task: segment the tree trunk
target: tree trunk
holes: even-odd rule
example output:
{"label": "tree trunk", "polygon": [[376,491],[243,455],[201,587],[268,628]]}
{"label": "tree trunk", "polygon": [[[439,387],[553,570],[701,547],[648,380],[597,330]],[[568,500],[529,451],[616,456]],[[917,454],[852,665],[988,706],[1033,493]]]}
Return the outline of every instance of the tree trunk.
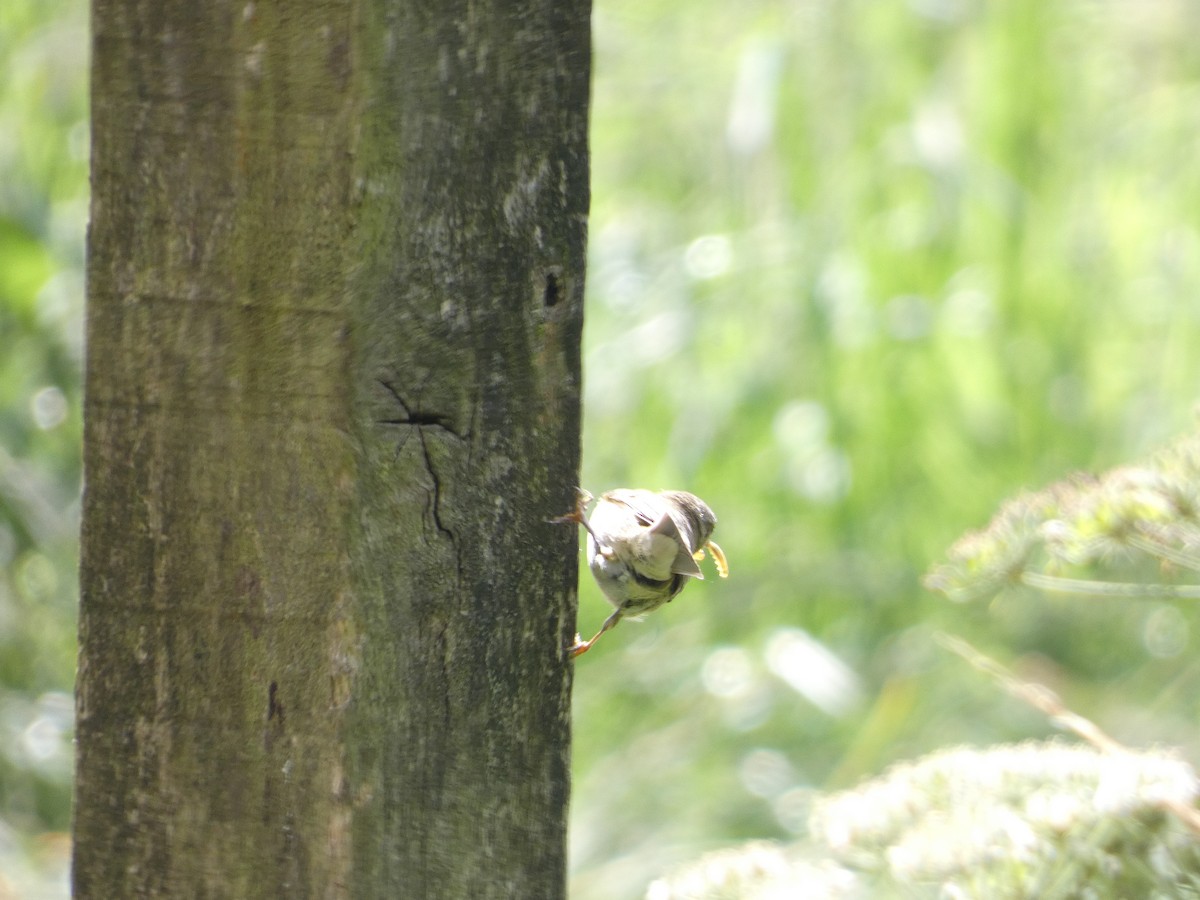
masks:
{"label": "tree trunk", "polygon": [[74,885],[77,897],[551,897],[564,895],[570,667],[562,649],[574,632],[577,536],[545,520],[572,507],[579,460],[580,341],[588,183],[589,4],[584,0],[497,0],[491,4],[361,0],[309,4],[94,0],[92,202],[89,260]]}

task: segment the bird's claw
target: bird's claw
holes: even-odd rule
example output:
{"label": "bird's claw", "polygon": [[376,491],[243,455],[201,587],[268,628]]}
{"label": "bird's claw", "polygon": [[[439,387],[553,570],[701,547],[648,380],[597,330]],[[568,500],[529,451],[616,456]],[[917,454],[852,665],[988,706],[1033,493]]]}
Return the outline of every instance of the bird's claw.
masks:
{"label": "bird's claw", "polygon": [[564,515],[551,518],[546,521],[552,524],[580,524],[587,525],[585,514],[586,506],[594,499],[589,492],[582,488],[577,488],[576,508]]}
{"label": "bird's claw", "polygon": [[563,524],[582,525],[588,533],[596,537],[585,514],[586,506],[593,501],[593,496],[583,488],[577,488],[576,508],[564,515],[546,520],[551,524]]}

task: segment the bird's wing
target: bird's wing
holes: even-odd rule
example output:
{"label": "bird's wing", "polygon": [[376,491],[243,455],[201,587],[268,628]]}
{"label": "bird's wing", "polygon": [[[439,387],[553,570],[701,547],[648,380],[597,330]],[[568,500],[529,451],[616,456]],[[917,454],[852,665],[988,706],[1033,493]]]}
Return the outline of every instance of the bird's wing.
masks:
{"label": "bird's wing", "polygon": [[671,538],[678,548],[670,568],[670,573],[703,579],[703,574],[689,548],[687,539],[681,534],[677,523],[670,513],[670,503],[660,496],[650,491],[621,489],[605,493],[605,498],[624,505],[632,510],[640,524],[648,528],[651,533]]}

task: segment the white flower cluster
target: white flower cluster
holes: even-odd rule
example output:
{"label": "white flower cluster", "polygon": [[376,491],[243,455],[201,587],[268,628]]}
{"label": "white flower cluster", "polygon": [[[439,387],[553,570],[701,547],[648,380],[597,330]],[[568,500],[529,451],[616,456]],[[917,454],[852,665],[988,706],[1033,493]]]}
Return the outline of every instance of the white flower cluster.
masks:
{"label": "white flower cluster", "polygon": [[1178,876],[1200,885],[1200,854],[1193,834],[1165,810],[1169,804],[1192,807],[1200,790],[1195,771],[1177,757],[1158,751],[1105,753],[1087,746],[1052,742],[982,749],[958,748],[939,752],[913,763],[901,765],[858,789],[829,796],[815,803],[810,822],[811,839],[826,846],[840,862],[879,872],[895,884],[936,885],[950,896],[979,897],[1001,889],[1005,896],[1038,896],[1038,887],[1053,883],[1095,883],[1097,879],[1126,884],[1130,878],[1148,889],[1157,881],[1165,883]]}
{"label": "white flower cluster", "polygon": [[1086,745],[1047,742],[979,749],[955,747],[900,766],[856,789],[826,796],[813,803],[809,839],[791,847],[760,842],[713,853],[651,885],[646,900],[778,900],[784,898],[936,897],[953,899],[1002,897],[1165,898],[1200,895],[1200,838],[1177,813],[1194,809],[1200,788],[1195,771],[1186,763],[1166,751],[1103,752]]}
{"label": "white flower cluster", "polygon": [[858,897],[858,881],[853,872],[830,861],[809,861],[798,856],[788,848],[767,842],[754,842],[743,846],[724,849],[706,855],[669,876],[655,881],[647,889],[646,900],[789,900],[799,897],[827,900]]}

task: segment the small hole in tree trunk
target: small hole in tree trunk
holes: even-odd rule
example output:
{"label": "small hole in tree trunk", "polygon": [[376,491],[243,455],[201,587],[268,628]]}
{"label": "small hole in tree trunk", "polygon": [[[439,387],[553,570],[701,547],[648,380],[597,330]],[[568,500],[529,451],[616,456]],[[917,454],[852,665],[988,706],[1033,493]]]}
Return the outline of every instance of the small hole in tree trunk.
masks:
{"label": "small hole in tree trunk", "polygon": [[546,273],[543,297],[544,306],[548,308],[556,306],[560,299],[560,287],[558,277],[554,272]]}

